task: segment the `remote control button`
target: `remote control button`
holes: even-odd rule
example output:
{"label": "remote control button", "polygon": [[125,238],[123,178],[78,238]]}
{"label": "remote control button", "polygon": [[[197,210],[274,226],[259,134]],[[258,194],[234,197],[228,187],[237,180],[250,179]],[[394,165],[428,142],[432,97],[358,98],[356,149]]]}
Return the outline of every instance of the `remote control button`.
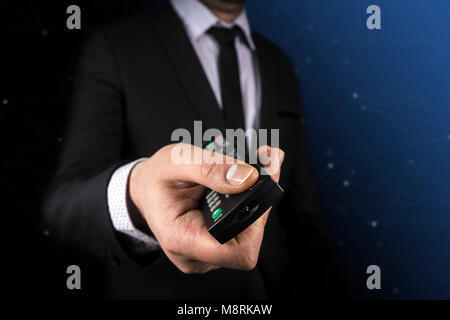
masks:
{"label": "remote control button", "polygon": [[220,205],[221,201],[222,200],[219,200],[215,202],[211,207],[211,211],[213,211]]}
{"label": "remote control button", "polygon": [[209,204],[211,208],[215,207],[216,205],[219,201],[220,201],[217,197],[215,201],[213,201]]}
{"label": "remote control button", "polygon": [[208,199],[207,198],[207,203],[211,204],[211,203],[215,202],[218,198],[218,195],[216,194],[213,196]]}
{"label": "remote control button", "polygon": [[210,203],[213,202],[216,197],[215,195],[206,200],[206,202]]}
{"label": "remote control button", "polygon": [[221,214],[222,213],[222,209],[220,208],[219,208],[212,214],[212,218],[215,219],[217,219]]}

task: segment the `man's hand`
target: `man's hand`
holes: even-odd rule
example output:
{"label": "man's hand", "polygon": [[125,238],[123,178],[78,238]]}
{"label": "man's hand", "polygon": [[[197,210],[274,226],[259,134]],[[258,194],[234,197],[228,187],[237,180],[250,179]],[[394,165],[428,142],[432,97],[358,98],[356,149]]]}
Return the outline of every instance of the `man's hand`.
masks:
{"label": "man's hand", "polygon": [[[198,208],[200,199],[206,187],[223,194],[241,193],[251,187],[258,180],[258,171],[250,165],[238,160],[233,160],[222,154],[208,151],[189,145],[192,157],[188,164],[175,164],[171,159],[176,143],[162,148],[148,159],[137,164],[131,172],[129,187],[130,197],[142,215],[167,256],[183,273],[203,273],[222,267],[245,270],[252,270],[256,265],[263,236],[264,228],[270,209],[249,227],[233,239],[222,245],[211,236],[206,228],[202,214]],[[281,149],[265,146],[258,149],[258,157],[265,167],[270,167],[274,180],[278,181],[284,153]],[[200,161],[194,161],[194,154],[200,155]]]}

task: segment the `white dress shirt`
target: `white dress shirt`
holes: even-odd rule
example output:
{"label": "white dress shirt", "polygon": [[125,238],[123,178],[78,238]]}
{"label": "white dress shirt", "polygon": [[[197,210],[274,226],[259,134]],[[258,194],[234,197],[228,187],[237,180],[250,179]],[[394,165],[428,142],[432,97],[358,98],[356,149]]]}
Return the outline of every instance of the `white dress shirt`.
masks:
{"label": "white dress shirt", "polygon": [[[254,52],[255,48],[245,10],[241,13],[232,24],[221,21],[206,7],[198,0],[170,0],[173,8],[184,24],[187,34],[198,57],[219,105],[222,109],[220,81],[218,66],[218,60],[220,47],[213,37],[207,33],[208,28],[218,24],[229,29],[235,25],[241,28],[247,40],[248,44],[237,37],[235,43],[239,67],[241,89],[243,102],[245,125],[247,129],[259,127],[260,99],[260,81],[256,58]],[[160,248],[157,241],[152,237],[137,229],[131,221],[127,207],[127,189],[129,173],[135,164],[145,159],[138,159],[119,168],[113,173],[108,186],[107,195],[108,205],[113,225],[116,230],[129,236],[130,240],[135,243],[132,248],[143,252]],[[248,144],[257,143],[251,140],[250,134]]]}

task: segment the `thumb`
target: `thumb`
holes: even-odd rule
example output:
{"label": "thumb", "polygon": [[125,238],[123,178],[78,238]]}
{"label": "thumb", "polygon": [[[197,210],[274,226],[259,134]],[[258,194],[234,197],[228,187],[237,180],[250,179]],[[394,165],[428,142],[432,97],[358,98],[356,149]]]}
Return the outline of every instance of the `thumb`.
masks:
{"label": "thumb", "polygon": [[[227,194],[241,193],[251,187],[258,180],[258,171],[252,166],[242,161],[227,156],[223,154],[205,150],[189,144],[178,143],[170,145],[165,149],[159,160],[164,164],[164,179],[174,181],[193,182],[207,187],[220,193]],[[183,161],[178,161],[181,153]]]}

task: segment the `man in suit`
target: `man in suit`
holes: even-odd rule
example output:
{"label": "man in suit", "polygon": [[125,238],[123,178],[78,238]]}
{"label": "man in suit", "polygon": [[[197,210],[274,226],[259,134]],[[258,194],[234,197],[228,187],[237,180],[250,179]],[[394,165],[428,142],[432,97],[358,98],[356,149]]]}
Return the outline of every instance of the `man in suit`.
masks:
{"label": "man in suit", "polygon": [[[284,53],[272,43],[250,29],[245,12],[245,0],[172,0],[168,6],[160,10],[111,25],[93,34],[81,54],[72,101],[68,130],[58,169],[44,202],[44,218],[66,251],[79,252],[89,263],[85,274],[97,269],[105,282],[95,279],[89,280],[88,287],[100,287],[105,297],[140,298],[229,298],[304,297],[328,294],[333,270],[308,158],[305,133],[301,119],[301,107],[295,73]],[[241,234],[224,245],[220,245],[207,231],[197,206],[205,185],[222,193],[237,193],[246,190],[256,181],[258,173],[251,166],[244,164],[206,164],[176,165],[171,162],[171,133],[178,128],[185,128],[192,132],[195,120],[201,120],[204,128],[280,129],[280,148],[263,149],[277,160],[277,169],[273,176],[286,189],[283,198],[270,214],[265,214]]]}

